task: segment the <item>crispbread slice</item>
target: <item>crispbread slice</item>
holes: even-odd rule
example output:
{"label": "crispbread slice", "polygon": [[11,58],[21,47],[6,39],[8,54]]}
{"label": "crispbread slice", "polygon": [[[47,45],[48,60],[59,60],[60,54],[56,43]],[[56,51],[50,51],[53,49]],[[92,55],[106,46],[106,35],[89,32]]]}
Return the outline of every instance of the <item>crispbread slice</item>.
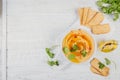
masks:
{"label": "crispbread slice", "polygon": [[91,21],[93,17],[96,17],[94,16],[98,13],[97,12],[91,9],[90,10],[89,8],[88,13],[87,19],[85,24],[87,24]]}
{"label": "crispbread slice", "polygon": [[90,69],[92,72],[97,74],[102,75],[98,70],[91,66]]}
{"label": "crispbread slice", "polygon": [[107,67],[106,66],[101,69],[99,67],[99,63],[100,61],[96,58],[95,58],[90,62],[92,67],[93,67],[98,71],[102,74],[100,75],[107,76],[108,76],[109,72],[109,68]]}
{"label": "crispbread slice", "polygon": [[84,15],[83,13],[83,25],[85,25],[87,19],[88,13],[88,12],[90,8],[84,8],[83,11]]}
{"label": "crispbread slice", "polygon": [[80,19],[80,23],[82,26],[83,22],[83,8],[79,8],[78,10],[78,14]]}
{"label": "crispbread slice", "polygon": [[91,26],[93,25],[97,25],[101,23],[104,19],[104,17],[102,13],[98,12],[97,13],[95,16],[96,17],[91,18],[93,19],[87,24]]}
{"label": "crispbread slice", "polygon": [[109,24],[98,24],[100,25],[92,26],[91,29],[94,34],[104,34],[110,32],[110,28]]}

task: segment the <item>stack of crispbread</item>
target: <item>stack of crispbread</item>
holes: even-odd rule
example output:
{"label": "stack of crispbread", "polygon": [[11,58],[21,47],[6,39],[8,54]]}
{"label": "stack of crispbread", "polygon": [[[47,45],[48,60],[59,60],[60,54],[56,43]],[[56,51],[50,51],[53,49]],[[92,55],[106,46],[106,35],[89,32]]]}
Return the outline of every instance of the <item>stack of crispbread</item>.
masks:
{"label": "stack of crispbread", "polygon": [[109,68],[106,66],[105,65],[102,69],[98,67],[100,66],[99,63],[100,61],[96,58],[92,58],[94,59],[90,62],[91,64],[90,70],[94,73],[104,76],[108,76],[109,74]]}
{"label": "stack of crispbread", "polygon": [[110,28],[109,24],[101,24],[101,23],[104,19],[104,18],[103,14],[97,11],[93,10],[90,8],[79,8],[78,11],[80,19],[80,24],[85,26],[89,27],[94,34],[104,34],[110,32]]}

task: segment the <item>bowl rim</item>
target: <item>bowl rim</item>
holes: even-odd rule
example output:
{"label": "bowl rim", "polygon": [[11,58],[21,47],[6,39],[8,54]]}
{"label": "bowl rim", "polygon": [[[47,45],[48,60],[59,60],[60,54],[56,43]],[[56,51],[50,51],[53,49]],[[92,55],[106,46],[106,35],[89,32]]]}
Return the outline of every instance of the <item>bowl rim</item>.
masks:
{"label": "bowl rim", "polygon": [[[95,36],[88,27],[84,26],[80,26],[77,28],[74,27],[66,30],[61,34],[60,34],[56,40],[56,43],[59,44],[60,44],[60,52],[58,52],[64,56],[64,59],[65,57],[67,61],[71,63],[78,64],[88,61],[94,54],[96,51],[96,47],[97,47],[96,43]],[[66,56],[65,56],[63,51],[62,48],[62,43],[64,38],[70,31],[75,30],[77,30],[80,29],[84,31],[89,34],[92,38],[93,39],[94,49],[92,54],[89,58],[84,61],[78,62],[80,63],[75,63],[66,58]],[[58,41],[60,42],[57,42]]]}

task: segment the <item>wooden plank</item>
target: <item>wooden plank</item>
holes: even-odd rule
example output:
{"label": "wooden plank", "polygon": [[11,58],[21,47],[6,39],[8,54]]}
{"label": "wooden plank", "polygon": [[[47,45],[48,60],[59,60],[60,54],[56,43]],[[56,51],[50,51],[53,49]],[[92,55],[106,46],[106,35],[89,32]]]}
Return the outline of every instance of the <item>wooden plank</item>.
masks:
{"label": "wooden plank", "polygon": [[2,71],[1,69],[2,73],[2,80],[7,80],[7,69],[6,71],[7,67],[7,42],[6,44],[7,40],[7,29],[6,20],[7,22],[6,18],[7,20],[6,16],[7,12],[6,11],[6,6],[7,8],[6,4],[6,0],[1,0],[3,1],[2,4],[2,49],[1,53],[2,59],[1,58],[2,62],[2,66],[1,64],[2,68]]}

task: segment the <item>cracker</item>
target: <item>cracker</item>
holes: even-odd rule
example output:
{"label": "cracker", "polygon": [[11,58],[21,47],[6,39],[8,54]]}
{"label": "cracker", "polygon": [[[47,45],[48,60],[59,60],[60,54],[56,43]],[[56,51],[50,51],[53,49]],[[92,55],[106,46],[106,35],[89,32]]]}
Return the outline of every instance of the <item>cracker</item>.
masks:
{"label": "cracker", "polygon": [[87,20],[88,12],[90,8],[84,8],[83,11],[84,11],[83,18],[83,24],[84,26]]}
{"label": "cracker", "polygon": [[91,29],[94,34],[104,34],[110,32],[110,28],[109,24],[99,24],[101,25],[92,26]]}
{"label": "cracker", "polygon": [[[99,74],[100,72],[100,75],[107,76],[108,76],[109,72],[109,68],[107,67],[106,66],[101,69],[99,67],[99,63],[100,61],[96,58],[94,58],[91,62],[91,66],[96,70],[99,72],[93,71],[95,74],[95,72]],[[92,68],[92,70],[93,70],[93,69]]]}
{"label": "cracker", "polygon": [[87,24],[92,26],[93,25],[97,25],[101,23],[104,19],[104,17],[102,13],[98,12],[97,13],[93,19]]}
{"label": "cracker", "polygon": [[97,12],[91,9],[89,9],[87,18],[86,23],[87,25],[92,19],[93,18],[94,18],[97,13]]}
{"label": "cracker", "polygon": [[79,8],[78,10],[78,14],[80,19],[80,23],[82,26],[83,22],[83,8]]}

